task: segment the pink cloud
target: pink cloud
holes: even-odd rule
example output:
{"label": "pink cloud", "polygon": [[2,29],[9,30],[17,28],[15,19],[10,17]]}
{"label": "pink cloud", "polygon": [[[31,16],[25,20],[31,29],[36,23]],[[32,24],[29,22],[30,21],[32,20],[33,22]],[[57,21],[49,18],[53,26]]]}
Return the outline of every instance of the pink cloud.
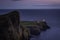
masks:
{"label": "pink cloud", "polygon": [[60,0],[32,0],[32,3],[36,3],[43,4],[55,4],[53,3],[57,4],[55,3],[60,3]]}

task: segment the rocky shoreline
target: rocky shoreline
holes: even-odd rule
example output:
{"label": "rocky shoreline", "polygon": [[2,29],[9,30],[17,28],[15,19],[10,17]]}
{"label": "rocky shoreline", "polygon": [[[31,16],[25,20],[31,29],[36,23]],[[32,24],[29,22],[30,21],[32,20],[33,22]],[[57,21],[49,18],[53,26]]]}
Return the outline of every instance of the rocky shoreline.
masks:
{"label": "rocky shoreline", "polygon": [[[30,40],[31,37],[32,37],[32,35],[35,35],[35,36],[39,35],[41,33],[41,31],[45,31],[51,27],[49,27],[46,22],[40,21],[38,23],[37,21],[27,21],[25,22],[23,21],[21,22],[21,21],[19,21],[19,12],[16,11],[14,11],[7,14],[4,14],[4,15],[0,15],[0,29],[1,31],[0,31],[0,35],[1,35],[0,37],[2,38],[0,40]],[[26,24],[28,24],[26,25]],[[19,23],[20,22],[20,23]],[[28,25],[28,26],[27,26]]]}
{"label": "rocky shoreline", "polygon": [[[25,27],[30,30],[27,31],[30,31],[26,33],[29,34],[28,37],[30,36],[33,37],[30,35],[35,35],[36,36],[41,35],[39,34],[43,31],[45,31],[50,28],[47,24],[47,23],[42,21],[38,23],[35,23],[35,25],[27,25],[29,26],[25,25],[24,27]],[[23,28],[23,25],[22,26]]]}

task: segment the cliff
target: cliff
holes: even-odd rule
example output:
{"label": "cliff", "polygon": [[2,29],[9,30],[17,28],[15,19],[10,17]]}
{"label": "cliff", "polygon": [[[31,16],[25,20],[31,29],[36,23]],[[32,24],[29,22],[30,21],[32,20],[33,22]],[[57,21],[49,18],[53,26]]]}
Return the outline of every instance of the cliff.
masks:
{"label": "cliff", "polygon": [[40,21],[38,24],[37,21],[21,21],[20,24],[24,27],[29,29],[31,35],[38,35],[42,32],[40,31],[45,31],[50,28],[47,24],[46,22]]}
{"label": "cliff", "polygon": [[0,40],[15,40],[18,39],[16,40],[20,39],[18,37],[18,32],[17,31],[19,30],[17,30],[19,27],[19,15],[18,11],[14,11],[7,13],[3,15],[0,15],[0,33],[1,37],[0,35]]}

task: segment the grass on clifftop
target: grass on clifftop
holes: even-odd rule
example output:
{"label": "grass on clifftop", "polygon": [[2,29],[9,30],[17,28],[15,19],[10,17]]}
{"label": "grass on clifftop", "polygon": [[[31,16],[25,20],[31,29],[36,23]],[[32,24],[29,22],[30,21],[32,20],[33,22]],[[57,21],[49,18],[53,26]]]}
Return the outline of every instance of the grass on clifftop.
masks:
{"label": "grass on clifftop", "polygon": [[20,21],[20,24],[23,25],[36,25],[36,22],[34,21]]}

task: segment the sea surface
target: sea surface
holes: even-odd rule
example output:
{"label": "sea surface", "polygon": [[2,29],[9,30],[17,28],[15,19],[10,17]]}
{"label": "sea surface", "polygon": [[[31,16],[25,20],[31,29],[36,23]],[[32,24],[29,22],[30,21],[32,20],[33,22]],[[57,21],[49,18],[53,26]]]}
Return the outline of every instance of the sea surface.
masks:
{"label": "sea surface", "polygon": [[28,21],[42,21],[40,20],[45,19],[47,23],[50,27],[51,28],[45,31],[41,32],[41,34],[37,36],[35,36],[29,40],[60,40],[60,9],[42,9],[40,10],[21,10],[21,20]]}
{"label": "sea surface", "polygon": [[[20,16],[20,20],[23,21],[40,21],[44,19],[45,19],[47,23],[50,27],[51,28],[47,30],[42,32],[41,33],[40,35],[32,37],[30,40],[60,40],[60,9],[19,9]],[[0,10],[0,14],[4,14],[8,11],[12,11],[10,10]]]}

